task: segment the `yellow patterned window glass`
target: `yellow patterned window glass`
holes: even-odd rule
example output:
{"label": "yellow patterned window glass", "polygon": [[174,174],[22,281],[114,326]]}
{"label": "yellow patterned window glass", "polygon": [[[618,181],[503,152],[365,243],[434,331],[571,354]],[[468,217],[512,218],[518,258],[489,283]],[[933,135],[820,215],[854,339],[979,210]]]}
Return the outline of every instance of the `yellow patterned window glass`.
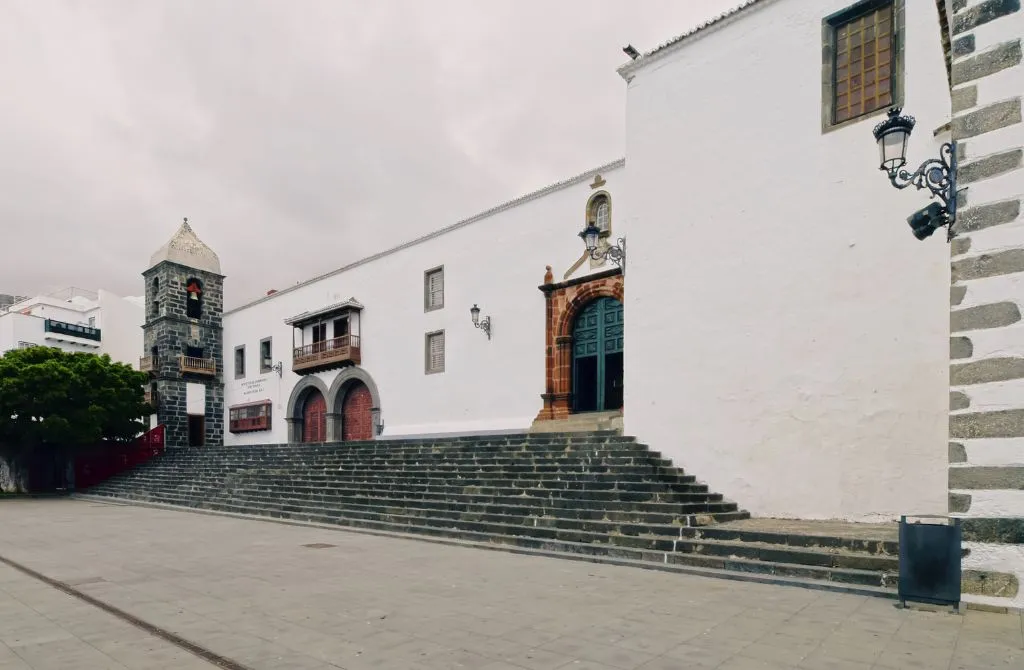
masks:
{"label": "yellow patterned window glass", "polygon": [[835,41],[834,90],[835,123],[839,123],[892,105],[893,17],[893,5],[889,4],[836,27]]}

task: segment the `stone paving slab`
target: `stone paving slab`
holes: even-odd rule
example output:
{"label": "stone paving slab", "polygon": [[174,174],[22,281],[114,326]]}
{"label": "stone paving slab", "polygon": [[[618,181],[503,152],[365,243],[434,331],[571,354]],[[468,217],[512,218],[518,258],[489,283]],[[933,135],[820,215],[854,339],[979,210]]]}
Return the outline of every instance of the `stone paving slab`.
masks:
{"label": "stone paving slab", "polygon": [[[161,509],[103,504],[78,500],[37,500],[0,503],[0,554],[254,670],[399,669],[546,670],[825,669],[940,669],[971,670],[1024,667],[1024,623],[1021,616],[970,611],[963,615],[897,609],[891,600],[469,549],[417,541]],[[34,632],[27,622],[38,620],[5,601],[0,608],[0,668],[200,668],[189,661],[141,666],[139,629],[105,630],[100,622],[104,614],[37,581],[0,572],[0,587],[12,590],[20,605],[55,623]],[[112,661],[113,665],[67,665],[78,649],[75,640]],[[25,625],[35,638],[32,653],[16,653],[6,640]]]}
{"label": "stone paving slab", "polygon": [[803,520],[768,518],[752,518],[718,524],[718,527],[764,532],[781,533],[796,535],[822,536],[872,540],[898,541],[899,527],[898,523],[858,523],[835,520]]}

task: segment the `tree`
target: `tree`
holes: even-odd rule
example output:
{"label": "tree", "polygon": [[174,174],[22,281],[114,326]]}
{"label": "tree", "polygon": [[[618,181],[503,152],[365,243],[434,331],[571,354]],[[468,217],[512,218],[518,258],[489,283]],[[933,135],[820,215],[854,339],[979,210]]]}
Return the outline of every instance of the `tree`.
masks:
{"label": "tree", "polygon": [[111,361],[110,356],[84,353],[71,353],[47,346],[11,350],[0,358],[0,455],[6,456],[10,467],[17,470],[17,464],[42,451],[67,457],[82,449],[94,447],[103,442],[125,443],[134,439],[147,428],[142,419],[154,411],[143,399],[143,388],[148,376],[128,365]]}

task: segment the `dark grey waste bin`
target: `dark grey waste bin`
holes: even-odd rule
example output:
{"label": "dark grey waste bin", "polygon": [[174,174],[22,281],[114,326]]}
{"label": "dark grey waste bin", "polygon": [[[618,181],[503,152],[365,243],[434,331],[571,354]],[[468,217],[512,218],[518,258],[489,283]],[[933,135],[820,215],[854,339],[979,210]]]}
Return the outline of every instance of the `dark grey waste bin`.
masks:
{"label": "dark grey waste bin", "polygon": [[951,605],[958,614],[961,598],[961,555],[962,535],[960,519],[937,515],[904,516],[900,518],[899,535],[899,571],[898,594],[900,605],[905,606],[907,600],[938,605]]}

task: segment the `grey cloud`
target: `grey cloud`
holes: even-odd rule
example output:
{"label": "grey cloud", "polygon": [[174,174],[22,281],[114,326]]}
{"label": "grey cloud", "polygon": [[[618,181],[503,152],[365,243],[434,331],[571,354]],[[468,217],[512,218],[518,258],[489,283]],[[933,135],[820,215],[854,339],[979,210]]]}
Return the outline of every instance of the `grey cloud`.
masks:
{"label": "grey cloud", "polygon": [[199,235],[219,253],[229,282],[229,306],[466,217],[499,202],[622,155],[625,85],[613,70],[626,59],[620,49],[627,41],[644,50],[731,6],[732,0],[609,2],[588,1],[448,2],[306,0],[64,1],[13,0],[0,5],[0,77],[9,101],[0,110],[0,203],[5,247],[31,249],[31,253],[7,253],[0,269],[0,292],[33,293],[70,284],[131,294],[141,292],[141,273],[150,255],[188,215]]}

